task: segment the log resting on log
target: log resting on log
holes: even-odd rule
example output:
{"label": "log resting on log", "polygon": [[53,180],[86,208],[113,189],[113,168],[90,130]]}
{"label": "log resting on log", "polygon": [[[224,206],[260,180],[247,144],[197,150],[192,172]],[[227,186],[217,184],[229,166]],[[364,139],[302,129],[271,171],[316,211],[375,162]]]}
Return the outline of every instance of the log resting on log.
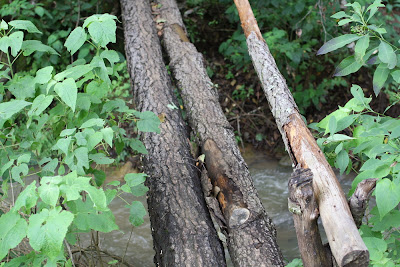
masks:
{"label": "log resting on log", "polygon": [[150,189],[148,193],[148,202],[154,246],[156,251],[155,262],[157,266],[195,266],[199,267],[208,266],[226,266],[223,247],[217,235],[201,191],[201,187],[197,171],[194,165],[194,160],[191,156],[184,122],[178,110],[168,108],[169,103],[177,103],[162,57],[161,47],[153,25],[150,4],[148,0],[121,0],[124,29],[126,55],[137,107],[141,111],[151,111],[157,114],[163,114],[165,121],[160,125],[161,134],[147,133],[141,136],[148,153],[144,158],[145,172],[149,175],[147,182]]}
{"label": "log resting on log", "polygon": [[206,156],[206,167],[213,186],[216,191],[228,233],[227,244],[234,266],[284,266],[282,255],[276,242],[276,231],[265,211],[258,196],[247,167],[238,149],[233,131],[222,110],[218,101],[218,93],[207,75],[202,56],[188,40],[179,10],[174,0],[157,0],[161,7],[159,10],[153,9],[155,13],[160,12],[160,17],[165,23],[163,29],[163,43],[170,58],[170,66],[179,88],[187,113],[190,125],[196,134]]}
{"label": "log resting on log", "polygon": [[295,166],[299,163],[302,168],[309,168],[313,174],[313,189],[320,213],[323,225],[333,254],[339,266],[368,266],[369,258],[369,253],[360,235],[352,217],[344,194],[336,177],[310,132],[302,120],[297,107],[284,78],[279,71],[266,43],[263,39],[250,6],[247,0],[235,0],[244,31],[246,36],[249,53],[269,103],[271,111],[275,118],[287,150]]}

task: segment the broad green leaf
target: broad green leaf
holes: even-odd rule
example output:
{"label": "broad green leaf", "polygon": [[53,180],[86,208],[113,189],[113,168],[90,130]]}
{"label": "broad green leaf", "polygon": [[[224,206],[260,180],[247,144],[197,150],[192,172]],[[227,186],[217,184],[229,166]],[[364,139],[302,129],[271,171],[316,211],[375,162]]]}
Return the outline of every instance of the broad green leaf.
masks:
{"label": "broad green leaf", "polygon": [[140,119],[137,123],[138,130],[144,132],[153,132],[160,133],[159,124],[160,126],[160,120],[157,115],[150,111],[145,111],[140,113]]}
{"label": "broad green leaf", "polygon": [[103,20],[99,19],[99,20],[91,22],[88,26],[88,30],[90,35],[94,42],[98,44],[103,48],[107,46],[107,44],[111,42],[114,43],[116,42],[116,23],[113,19]]}
{"label": "broad green leaf", "polygon": [[[106,178],[106,175],[104,171],[95,169],[94,168],[93,173],[95,177],[95,181],[97,186],[99,186],[103,185],[104,182]],[[107,197],[107,193],[106,191],[106,195]],[[107,201],[107,205],[109,204]]]}
{"label": "broad green leaf", "polygon": [[132,192],[131,191],[131,187],[128,186],[130,185],[125,184],[120,187],[120,188],[123,192],[131,194]]}
{"label": "broad green leaf", "polygon": [[43,32],[40,32],[37,28],[31,21],[25,20],[12,20],[14,21],[10,21],[8,24],[12,26],[16,29],[21,29],[26,30],[30,33],[37,33],[41,34]]}
{"label": "broad green leaf", "polygon": [[353,21],[352,19],[343,19],[338,22],[338,26],[342,26],[349,23]]}
{"label": "broad green leaf", "polygon": [[11,100],[11,101],[3,103],[0,103],[0,120],[6,120],[10,118],[15,114],[19,112],[24,108],[27,106],[32,104],[32,103],[24,101],[25,100]]}
{"label": "broad green leaf", "polygon": [[337,119],[335,120],[338,121],[348,116],[350,112],[350,110],[349,110],[340,109],[333,112],[326,117],[317,124],[317,126],[323,129],[325,129],[325,133],[328,133],[329,131],[329,127],[328,123],[329,123],[331,117],[333,116]]}
{"label": "broad green leaf", "polygon": [[329,121],[329,129],[326,129],[330,131],[328,132],[332,135],[336,133],[337,123],[335,116],[332,116]]}
{"label": "broad green leaf", "polygon": [[381,4],[381,0],[375,0],[374,3],[367,8],[366,12],[369,11],[370,11],[370,14],[367,20],[367,22],[371,19],[378,10],[379,7],[385,7],[385,5],[383,4]]}
{"label": "broad green leaf", "polygon": [[356,34],[347,34],[332,39],[326,43],[318,50],[317,55],[322,55],[330,52],[340,48],[344,46],[361,38],[362,37]]}
{"label": "broad green leaf", "polygon": [[32,54],[34,52],[45,52],[49,53],[53,55],[59,55],[52,47],[45,45],[41,42],[37,40],[26,40],[24,41],[23,41],[21,49],[22,49],[23,53],[24,56],[28,56]]}
{"label": "broad green leaf", "polygon": [[143,184],[139,184],[139,185],[132,187],[131,188],[131,192],[133,195],[138,197],[143,196],[146,194],[149,189],[148,187]]}
{"label": "broad green leaf", "polygon": [[102,140],[103,138],[103,134],[100,132],[95,132],[93,135],[89,136],[89,138],[87,142],[87,146],[89,150],[90,151],[96,147]]}
{"label": "broad green leaf", "polygon": [[131,205],[127,205],[126,208],[127,206],[130,210],[130,213],[129,220],[132,224],[134,226],[139,226],[144,223],[144,219],[143,218],[146,214],[146,210],[142,203],[139,201],[133,201]]}
{"label": "broad green leaf", "polygon": [[341,61],[339,65],[336,68],[333,76],[345,76],[358,71],[362,66],[364,64],[357,62],[354,55],[352,56],[350,56]]}
{"label": "broad green leaf", "polygon": [[64,154],[68,155],[69,151],[69,147],[72,139],[69,135],[67,138],[60,138],[57,142],[53,147],[52,149],[54,150],[58,149],[62,151]]}
{"label": "broad green leaf", "polygon": [[108,127],[106,128],[101,129],[101,133],[103,134],[103,138],[110,147],[112,147],[113,133],[115,132],[111,129],[113,128]]}
{"label": "broad green leaf", "polygon": [[[370,259],[373,261],[380,261],[384,256],[385,251],[386,253],[387,248],[387,244],[385,240],[379,238],[373,237],[363,237],[364,242],[367,247],[370,254]],[[375,265],[378,266],[387,266],[386,264],[384,265]]]}
{"label": "broad green leaf", "polygon": [[0,27],[1,30],[8,30],[8,24],[3,20],[1,20]]}
{"label": "broad green leaf", "polygon": [[76,149],[75,148],[74,154],[77,161],[78,174],[85,175],[86,173],[83,168],[89,169],[87,168],[91,167],[89,166],[89,162],[88,149],[85,147],[80,147]]}
{"label": "broad green leaf", "polygon": [[54,76],[54,80],[58,81],[62,81],[65,78],[71,78],[75,80],[79,79],[81,77],[89,72],[94,68],[88,64],[84,64],[86,65],[80,65],[69,68],[62,72],[61,72]]}
{"label": "broad green leaf", "polygon": [[14,161],[15,160],[11,160],[9,161],[1,167],[0,172],[0,177],[3,175],[5,171],[6,171],[13,165]]}
{"label": "broad green leaf", "polygon": [[31,158],[31,156],[30,151],[29,153],[25,153],[18,157],[17,161],[17,165],[20,165],[22,163],[29,163],[29,162]]}
{"label": "broad green leaf", "polygon": [[60,191],[58,186],[51,183],[47,184],[43,184],[38,188],[38,192],[41,199],[47,204],[53,207],[56,205],[59,197],[59,193]]}
{"label": "broad green leaf", "polygon": [[391,74],[393,78],[396,83],[400,83],[400,70],[396,70],[392,72],[391,73]]}
{"label": "broad green leaf", "polygon": [[129,145],[130,143],[130,146],[133,150],[138,152],[139,153],[144,154],[148,154],[148,152],[143,143],[138,139],[131,139]]}
{"label": "broad green leaf", "polygon": [[23,177],[24,176],[26,176],[28,174],[29,170],[28,165],[24,163],[23,164],[16,166],[14,166],[11,170],[12,179],[16,181],[22,185],[24,186],[24,182],[22,181],[20,176],[22,172]]}
{"label": "broad green leaf", "polygon": [[91,119],[90,119],[85,122],[81,125],[79,129],[88,128],[95,126],[102,127],[103,127],[103,126],[105,122],[103,119],[97,118],[93,118]]}
{"label": "broad green leaf", "polygon": [[8,53],[8,49],[11,45],[11,40],[9,36],[4,36],[0,38],[0,51],[5,52],[3,53]]}
{"label": "broad green leaf", "polygon": [[42,173],[50,172],[50,173],[54,174],[56,168],[58,164],[58,159],[54,158],[56,159],[53,159],[42,168]]}
{"label": "broad green leaf", "polygon": [[46,97],[43,93],[35,98],[32,104],[32,106],[28,113],[28,116],[37,115],[37,116],[41,115],[44,110],[52,103],[54,97],[51,95],[47,95]]}
{"label": "broad green leaf", "polygon": [[34,181],[29,185],[21,192],[16,201],[14,207],[10,210],[13,211],[19,211],[21,207],[25,207],[27,210],[35,206],[37,202],[38,196],[36,192],[36,181]]}
{"label": "broad green leaf", "polygon": [[127,173],[124,178],[128,186],[132,187],[136,186],[145,182],[147,175],[148,174],[142,173]]}
{"label": "broad green leaf", "polygon": [[348,154],[346,150],[341,150],[337,156],[336,162],[341,174],[343,174],[345,171],[349,163],[349,158]]}
{"label": "broad green leaf", "polygon": [[65,194],[65,197],[66,201],[71,201],[76,200],[81,198],[80,192],[85,188],[88,187],[90,182],[91,178],[85,177],[78,177],[76,171],[74,171],[63,177],[65,180],[65,184],[60,185],[60,189],[61,193]]}
{"label": "broad green leaf", "polygon": [[15,248],[22,240],[26,236],[28,227],[27,223],[25,219],[21,218],[19,214],[14,212],[10,212],[3,214],[0,218],[0,261],[8,254],[9,249]]}
{"label": "broad green leaf", "polygon": [[106,96],[110,91],[111,87],[110,89],[109,84],[106,82],[96,80],[92,80],[88,85],[87,84],[86,91],[88,94],[97,96],[98,98],[102,98]]}
{"label": "broad green leaf", "polygon": [[90,185],[83,188],[88,194],[90,198],[93,203],[93,207],[94,207],[98,210],[103,211],[107,211],[109,210],[106,203],[106,197],[104,192],[102,189],[98,189],[93,186]]}
{"label": "broad green leaf", "polygon": [[90,64],[91,66],[95,68],[94,70],[97,75],[105,82],[108,84],[111,84],[111,81],[108,75],[108,71],[103,59],[99,56],[94,56]]}
{"label": "broad green leaf", "polygon": [[387,63],[387,68],[392,69],[396,66],[397,62],[397,58],[395,53],[391,45],[383,41],[381,41],[381,42],[378,49],[379,49],[378,57],[383,63]]}
{"label": "broad green leaf", "polygon": [[388,68],[386,63],[381,63],[377,68],[374,73],[373,78],[373,89],[376,96],[378,96],[388,77],[390,71]]}
{"label": "broad green leaf", "polygon": [[84,23],[82,27],[84,28],[89,26],[92,22],[98,21],[102,22],[103,21],[113,20],[117,20],[117,17],[113,15],[107,14],[108,13],[104,14],[100,14],[102,15],[96,14],[91,16],[86,19],[85,19]]}
{"label": "broad green leaf", "polygon": [[31,75],[19,76],[15,75],[11,83],[8,88],[11,93],[19,100],[24,100],[28,98],[34,97],[35,93],[35,88],[34,79]]}
{"label": "broad green leaf", "polygon": [[377,181],[375,192],[376,197],[376,201],[381,219],[389,212],[393,209],[399,204],[400,200],[400,196],[399,194],[400,190],[399,186],[392,182],[391,180],[385,178],[378,182]]}
{"label": "broad green leaf", "polygon": [[71,129],[67,129],[63,130],[60,134],[60,137],[63,137],[71,135],[75,133],[76,129],[77,128],[73,128]]}
{"label": "broad green leaf", "polygon": [[86,42],[87,36],[86,32],[85,31],[82,27],[77,27],[71,32],[66,41],[64,45],[71,54],[72,55],[78,50],[80,49],[82,45]]}
{"label": "broad green leaf", "polygon": [[363,57],[365,56],[367,48],[369,47],[369,43],[370,37],[368,34],[362,37],[356,42],[355,49],[355,58],[357,62],[363,63]]}
{"label": "broad green leaf", "polygon": [[35,83],[44,84],[48,83],[52,77],[52,72],[54,68],[51,66],[49,66],[38,70],[34,79],[34,81]]}
{"label": "broad green leaf", "polygon": [[338,142],[343,141],[355,139],[352,137],[350,137],[346,135],[340,134],[335,134],[331,136],[330,136],[326,139],[326,143],[334,142]]}
{"label": "broad green leaf", "polygon": [[10,42],[11,52],[12,56],[16,57],[18,53],[21,49],[24,35],[22,31],[18,31],[13,33],[8,37],[10,38]]}
{"label": "broad green leaf", "polygon": [[108,158],[105,154],[101,153],[96,153],[98,154],[91,154],[89,155],[89,159],[90,159],[97,163],[98,164],[110,164],[114,162],[114,159]]}
{"label": "broad green leaf", "polygon": [[72,222],[74,218],[74,215],[68,211],[61,211],[60,213],[61,208],[49,210],[44,209],[39,213],[30,216],[29,220],[28,233],[29,242],[32,248],[48,255],[50,259],[54,259],[58,256],[62,249],[62,244],[67,232],[69,226]]}
{"label": "broad green leaf", "polygon": [[100,55],[101,58],[106,59],[110,62],[111,66],[112,66],[117,62],[120,60],[119,56],[117,52],[113,50],[104,50]]}
{"label": "broad green leaf", "polygon": [[68,78],[62,82],[56,84],[54,88],[54,91],[58,94],[62,101],[66,104],[75,112],[76,103],[77,97],[77,88],[75,82],[73,78]]}

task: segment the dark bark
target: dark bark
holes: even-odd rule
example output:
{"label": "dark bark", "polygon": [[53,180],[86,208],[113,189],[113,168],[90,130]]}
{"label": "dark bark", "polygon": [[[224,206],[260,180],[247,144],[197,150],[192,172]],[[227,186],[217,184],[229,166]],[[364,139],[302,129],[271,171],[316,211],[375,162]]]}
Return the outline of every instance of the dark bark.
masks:
{"label": "dark bark", "polygon": [[293,173],[289,181],[289,196],[288,200],[289,206],[289,210],[293,215],[294,223],[296,230],[297,238],[301,255],[303,266],[308,267],[332,266],[330,254],[327,254],[321,239],[317,222],[319,215],[318,207],[314,197],[312,185],[313,179],[313,173],[308,169],[296,168]]}
{"label": "dark bark", "polygon": [[181,94],[188,116],[190,124],[197,136],[205,154],[206,166],[210,180],[213,193],[205,193],[207,197],[216,196],[223,216],[226,223],[223,227],[228,231],[228,246],[234,266],[283,266],[282,256],[276,242],[276,231],[265,211],[258,196],[247,167],[238,149],[233,131],[224,114],[218,101],[218,94],[206,72],[202,56],[189,41],[186,35],[181,16],[174,0],[159,0],[161,18],[166,21],[163,30],[164,43],[170,59],[170,66],[181,90]]}
{"label": "dark bark", "polygon": [[266,43],[263,39],[255,19],[248,0],[234,0],[238,10],[247,41],[248,50],[270,106],[271,111],[275,118],[287,150],[294,164],[299,164],[303,168],[309,168],[313,174],[313,192],[318,205],[322,221],[333,254],[339,266],[367,266],[369,261],[369,253],[360,235],[352,217],[348,204],[340,185],[335,175],[315,141],[311,133],[302,120],[296,105],[284,78],[279,71]]}
{"label": "dark bark", "polygon": [[356,189],[352,196],[350,197],[349,202],[350,209],[357,227],[361,226],[365,211],[370,197],[376,185],[376,181],[379,179],[373,178],[369,179],[367,179],[362,181],[358,184]]}
{"label": "dark bark", "polygon": [[160,126],[161,134],[143,134],[142,139],[148,151],[148,155],[144,157],[145,172],[150,176],[147,180],[150,190],[148,194],[148,202],[155,252],[156,250],[155,262],[157,266],[226,266],[223,247],[214,228],[202,194],[200,182],[197,171],[194,166],[194,161],[189,152],[190,150],[184,123],[180,115],[180,111],[167,108],[168,104],[177,103],[171,85],[162,57],[161,49],[152,20],[150,5],[148,0],[121,1],[124,29],[126,55],[133,88],[134,95],[138,110],[143,111],[151,111],[164,117],[164,121]]}

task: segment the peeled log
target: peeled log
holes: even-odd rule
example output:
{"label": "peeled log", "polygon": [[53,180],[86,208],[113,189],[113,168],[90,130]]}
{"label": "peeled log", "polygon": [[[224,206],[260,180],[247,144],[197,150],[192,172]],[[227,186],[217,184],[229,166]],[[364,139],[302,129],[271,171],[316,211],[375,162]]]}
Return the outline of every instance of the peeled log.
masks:
{"label": "peeled log", "polygon": [[368,266],[369,260],[369,252],[360,236],[351,214],[344,194],[336,177],[310,132],[302,120],[295,102],[288,88],[285,80],[279,71],[266,43],[263,39],[249,4],[247,0],[235,0],[244,31],[247,38],[248,49],[255,69],[258,75],[281,134],[287,150],[294,164],[300,164],[302,168],[309,168],[313,174],[313,190],[318,204],[323,225],[326,232],[331,250],[339,266]]}

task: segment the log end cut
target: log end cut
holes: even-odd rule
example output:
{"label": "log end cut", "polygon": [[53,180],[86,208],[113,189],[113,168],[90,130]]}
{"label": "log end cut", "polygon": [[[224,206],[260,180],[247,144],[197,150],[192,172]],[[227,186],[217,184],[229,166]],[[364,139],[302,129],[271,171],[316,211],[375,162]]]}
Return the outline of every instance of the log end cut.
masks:
{"label": "log end cut", "polygon": [[342,262],[340,265],[340,266],[347,267],[365,267],[369,266],[369,254],[368,250],[354,250],[350,252],[344,257],[343,258]]}

